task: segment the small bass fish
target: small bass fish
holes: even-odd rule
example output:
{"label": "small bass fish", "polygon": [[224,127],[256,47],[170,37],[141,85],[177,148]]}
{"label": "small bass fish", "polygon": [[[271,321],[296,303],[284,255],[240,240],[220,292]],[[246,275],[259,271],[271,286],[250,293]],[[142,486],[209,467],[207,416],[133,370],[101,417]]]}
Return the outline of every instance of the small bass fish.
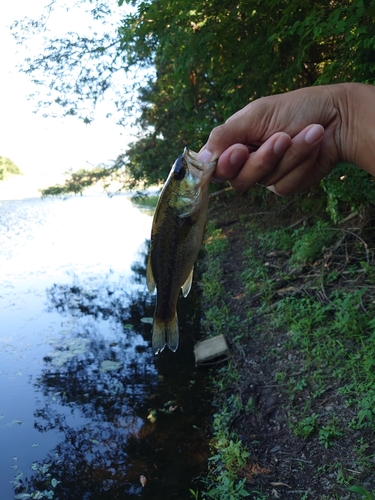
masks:
{"label": "small bass fish", "polygon": [[197,153],[185,148],[184,153],[178,157],[173,166],[160,195],[153,220],[150,249],[147,267],[147,284],[150,294],[157,290],[156,306],[153,321],[152,347],[156,355],[161,352],[167,344],[172,351],[177,351],[179,340],[178,320],[176,310],[178,297],[181,289],[184,297],[188,295],[192,282],[194,264],[202,245],[207,216],[208,203],[209,199],[208,188],[211,177],[216,166],[216,161],[206,164],[196,160]]}

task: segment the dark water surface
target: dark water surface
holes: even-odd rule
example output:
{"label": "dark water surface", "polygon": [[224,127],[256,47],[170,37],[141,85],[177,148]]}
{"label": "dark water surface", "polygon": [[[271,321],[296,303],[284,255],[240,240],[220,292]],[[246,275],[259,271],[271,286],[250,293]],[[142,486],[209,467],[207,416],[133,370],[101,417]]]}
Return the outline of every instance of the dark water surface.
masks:
{"label": "dark water surface", "polygon": [[[180,325],[182,341],[177,353],[165,352],[156,358],[151,351],[151,325],[146,322],[153,312],[153,302],[145,287],[145,262],[152,215],[132,205],[128,197],[85,196],[64,200],[36,199],[0,202],[0,482],[1,500],[48,498],[63,500],[109,500],[138,498],[155,499],[191,499],[189,488],[195,488],[194,480],[205,468],[208,441],[203,431],[210,406],[204,388],[204,375],[194,369],[193,346],[200,335],[194,293],[179,302]],[[140,482],[141,474],[148,480],[143,489]]]}

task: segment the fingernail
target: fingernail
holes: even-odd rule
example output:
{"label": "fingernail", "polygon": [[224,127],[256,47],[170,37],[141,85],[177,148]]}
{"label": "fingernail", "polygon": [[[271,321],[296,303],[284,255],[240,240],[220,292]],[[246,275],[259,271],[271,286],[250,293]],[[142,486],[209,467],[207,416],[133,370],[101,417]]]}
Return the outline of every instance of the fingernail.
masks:
{"label": "fingernail", "polygon": [[324,128],[320,125],[312,125],[306,133],[305,137],[305,141],[309,144],[313,144],[322,138],[324,134]]}
{"label": "fingernail", "polygon": [[279,136],[273,146],[273,150],[274,154],[279,155],[283,154],[288,148],[290,146],[291,142],[290,137],[286,135],[281,135],[280,138]]}
{"label": "fingernail", "polygon": [[203,163],[210,163],[212,159],[213,155],[208,149],[205,149],[197,155],[197,160]]}
{"label": "fingernail", "polygon": [[277,195],[280,196],[276,189],[275,189],[274,185],[269,185],[271,186],[266,186],[267,189]]}

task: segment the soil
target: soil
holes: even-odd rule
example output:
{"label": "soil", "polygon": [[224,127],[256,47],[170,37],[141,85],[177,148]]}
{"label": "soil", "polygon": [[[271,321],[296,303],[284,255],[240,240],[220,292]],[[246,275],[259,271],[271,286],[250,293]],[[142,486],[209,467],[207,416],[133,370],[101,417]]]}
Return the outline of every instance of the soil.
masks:
{"label": "soil", "polygon": [[[240,275],[243,270],[244,250],[252,245],[257,257],[268,263],[271,277],[281,270],[288,273],[288,252],[272,252],[262,256],[257,240],[249,236],[249,222],[255,220],[266,232],[269,228],[297,226],[320,210],[324,214],[324,208],[310,195],[311,210],[307,213],[301,211],[301,198],[290,200],[274,200],[273,195],[266,204],[250,194],[240,195],[226,190],[212,198],[209,217],[230,241],[230,258],[223,264],[229,311],[243,320],[250,317],[240,346],[231,345],[233,360],[240,372],[240,382],[218,397],[226,398],[232,392],[239,393],[244,403],[252,397],[256,411],[239,413],[232,424],[233,428],[247,447],[251,455],[242,475],[247,479],[246,487],[250,494],[249,498],[286,499],[357,499],[362,497],[348,490],[349,485],[360,485],[370,491],[375,491],[375,438],[364,430],[356,431],[349,429],[330,446],[326,448],[320,443],[316,432],[305,439],[296,436],[292,428],[293,421],[301,417],[309,393],[303,393],[299,401],[292,401],[277,380],[276,373],[283,371],[298,378],[298,373],[302,360],[298,351],[288,352],[284,346],[288,333],[285,329],[270,329],[269,322],[270,315],[278,314],[276,305],[279,299],[288,295],[301,296],[306,293],[324,294],[324,290],[306,291],[303,287],[318,267],[326,264],[322,261],[293,270],[294,280],[291,284],[277,278],[268,314],[258,313],[262,297],[245,293]],[[354,417],[336,391],[339,381],[332,379],[332,383],[314,404],[319,405],[319,413],[340,414],[340,419],[348,422]],[[370,444],[365,455],[372,455],[373,469],[359,467],[357,449],[360,437]],[[334,258],[332,251],[322,259],[329,260],[331,267],[340,266],[345,256]],[[347,228],[364,223],[364,219],[352,215],[348,211]],[[370,247],[374,248],[373,231],[368,231],[365,238]],[[367,227],[371,217],[367,215]]]}

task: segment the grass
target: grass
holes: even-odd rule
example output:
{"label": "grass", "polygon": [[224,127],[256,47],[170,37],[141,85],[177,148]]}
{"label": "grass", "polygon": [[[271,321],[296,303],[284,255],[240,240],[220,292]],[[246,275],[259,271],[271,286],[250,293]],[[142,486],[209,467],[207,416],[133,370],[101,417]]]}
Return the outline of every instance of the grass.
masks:
{"label": "grass", "polygon": [[277,328],[288,326],[289,332],[289,339],[285,346],[288,352],[298,350],[300,354],[302,374],[306,375],[306,384],[298,384],[293,378],[289,391],[291,395],[308,390],[311,399],[319,398],[325,391],[326,387],[332,385],[332,378],[337,386],[337,394],[344,397],[346,406],[354,408],[355,414],[349,424],[351,428],[356,429],[368,427],[375,431],[375,376],[373,368],[375,364],[374,321],[374,308],[372,303],[362,307],[366,288],[353,291],[334,291],[330,296],[330,301],[326,304],[309,297],[301,299],[289,298],[279,301],[277,315],[273,322]]}
{"label": "grass", "polygon": [[246,449],[236,434],[230,430],[230,423],[232,420],[241,409],[241,403],[239,399],[234,396],[229,398],[214,416],[213,423],[214,436],[211,443],[211,447],[213,453],[209,460],[210,462],[210,471],[206,481],[208,487],[206,492],[203,493],[203,497],[221,500],[233,500],[246,497],[250,495],[244,487],[246,479],[239,479],[238,474],[245,466],[250,453]]}
{"label": "grass", "polygon": [[[250,496],[244,486],[246,482],[245,478],[239,478],[239,472],[246,464],[249,453],[242,444],[241,440],[230,428],[230,423],[242,408],[241,400],[234,395],[219,404],[213,418],[211,447],[212,455],[209,460],[209,472],[205,480],[206,489],[202,494],[202,498],[206,498],[218,500],[233,500]],[[205,248],[206,254],[204,261],[205,269],[202,275],[201,284],[205,307],[204,321],[203,325],[207,334],[212,335],[227,333],[229,328],[233,333],[238,327],[238,318],[232,317],[225,301],[226,294],[224,286],[223,261],[227,256],[229,249],[228,239],[217,229],[212,224],[208,224]],[[213,390],[219,392],[231,385],[237,385],[239,375],[235,365],[230,364],[221,368],[218,376],[213,382]],[[196,499],[196,493],[191,492]]]}
{"label": "grass", "polygon": [[[206,244],[205,271],[202,278],[203,301],[205,305],[204,328],[210,334],[225,333],[239,349],[246,340],[262,333],[255,327],[250,333],[248,326],[256,315],[262,315],[262,332],[266,331],[270,339],[280,336],[284,341],[272,349],[272,356],[279,360],[282,368],[275,372],[275,382],[283,393],[291,430],[297,438],[311,442],[323,454],[325,450],[334,450],[342,440],[350,439],[354,461],[351,465],[365,477],[370,474],[374,464],[375,404],[375,305],[371,292],[375,273],[371,252],[358,232],[334,226],[324,218],[314,217],[298,227],[267,229],[255,222],[248,223],[248,244],[244,251],[239,272],[243,290],[248,299],[247,309],[239,316],[234,316],[229,305],[224,262],[231,257],[229,239],[223,232],[210,225]],[[253,400],[244,405],[236,396],[236,391],[242,382],[242,373],[234,358],[228,366],[214,374],[214,387],[218,394],[231,392],[228,399],[217,397],[218,404],[213,423],[212,455],[204,498],[236,500],[251,495],[251,498],[270,498],[247,484],[242,473],[249,459],[249,453],[231,424],[238,414],[247,414],[258,411]],[[361,485],[357,475],[350,472],[350,467],[339,460],[316,474],[335,473],[332,489],[349,491],[365,499],[375,498],[375,493]],[[260,299],[260,305],[254,313],[254,299]],[[328,406],[321,403],[329,399]]]}

